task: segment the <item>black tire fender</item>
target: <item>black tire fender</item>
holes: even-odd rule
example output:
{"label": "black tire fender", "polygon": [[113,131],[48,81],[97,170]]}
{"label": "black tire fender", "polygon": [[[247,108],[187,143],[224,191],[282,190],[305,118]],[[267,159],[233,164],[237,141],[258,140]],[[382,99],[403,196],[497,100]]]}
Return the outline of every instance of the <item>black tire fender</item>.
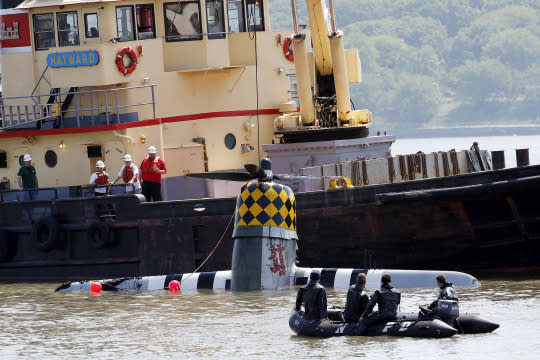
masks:
{"label": "black tire fender", "polygon": [[98,222],[96,223],[92,223],[89,227],[87,231],[87,236],[89,244],[96,249],[100,249],[108,247],[111,245],[110,236],[110,229],[108,224],[104,222]]}
{"label": "black tire fender", "polygon": [[32,238],[38,249],[45,251],[49,251],[57,247],[58,243],[58,232],[59,230],[58,223],[54,217],[45,215],[39,218],[37,222],[33,225],[31,234]]}

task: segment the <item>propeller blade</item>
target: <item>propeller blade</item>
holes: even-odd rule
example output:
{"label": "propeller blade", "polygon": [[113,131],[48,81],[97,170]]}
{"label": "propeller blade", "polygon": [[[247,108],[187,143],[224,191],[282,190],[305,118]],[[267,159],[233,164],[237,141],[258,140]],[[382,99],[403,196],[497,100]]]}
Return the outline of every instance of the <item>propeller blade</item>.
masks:
{"label": "propeller blade", "polygon": [[276,180],[286,181],[288,180],[292,181],[296,180],[309,179],[320,179],[321,177],[308,176],[298,175],[275,174],[274,174],[273,173],[273,178]]}
{"label": "propeller blade", "polygon": [[258,166],[254,164],[245,164],[244,167],[248,172],[254,176],[254,178],[259,178],[261,179],[265,177],[266,175],[263,169]]}
{"label": "propeller blade", "polygon": [[204,173],[190,173],[185,176],[192,177],[201,178],[215,180],[240,181],[247,181],[251,180],[255,178],[252,174],[248,173],[240,172],[208,172]]}

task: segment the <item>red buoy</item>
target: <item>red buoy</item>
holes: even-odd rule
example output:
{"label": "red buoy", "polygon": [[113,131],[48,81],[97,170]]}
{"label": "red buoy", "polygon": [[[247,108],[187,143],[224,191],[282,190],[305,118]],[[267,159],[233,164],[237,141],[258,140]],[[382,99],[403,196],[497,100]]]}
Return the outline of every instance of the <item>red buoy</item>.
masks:
{"label": "red buoy", "polygon": [[179,293],[180,291],[180,282],[176,280],[173,280],[169,282],[169,292],[172,293]]}
{"label": "red buoy", "polygon": [[92,282],[91,286],[90,287],[91,292],[91,296],[101,296],[101,293],[102,287],[101,283],[97,282]]}

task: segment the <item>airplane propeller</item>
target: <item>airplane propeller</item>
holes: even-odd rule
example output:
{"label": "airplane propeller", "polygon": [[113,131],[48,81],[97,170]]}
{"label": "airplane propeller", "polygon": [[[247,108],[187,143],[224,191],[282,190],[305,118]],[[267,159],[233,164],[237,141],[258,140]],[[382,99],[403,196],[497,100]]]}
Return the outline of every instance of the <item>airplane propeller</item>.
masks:
{"label": "airplane propeller", "polygon": [[271,163],[269,159],[261,159],[261,167],[254,164],[245,164],[244,167],[247,172],[238,171],[234,172],[217,172],[195,173],[186,174],[187,176],[215,180],[240,181],[247,181],[257,179],[260,181],[267,182],[274,180],[280,180],[285,181],[305,179],[317,179],[319,177],[282,174],[273,174],[271,170]]}

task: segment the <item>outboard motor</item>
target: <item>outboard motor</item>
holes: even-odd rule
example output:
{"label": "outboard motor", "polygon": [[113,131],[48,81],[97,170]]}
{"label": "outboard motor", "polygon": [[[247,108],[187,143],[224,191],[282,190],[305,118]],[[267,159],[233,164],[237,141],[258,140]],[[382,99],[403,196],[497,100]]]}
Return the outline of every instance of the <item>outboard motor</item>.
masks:
{"label": "outboard motor", "polygon": [[452,326],[459,315],[459,306],[457,301],[453,300],[437,300],[437,307],[434,314],[442,319],[443,321]]}
{"label": "outboard motor", "polygon": [[260,176],[257,182],[246,183],[242,188],[237,200],[235,220],[235,227],[233,233],[234,245],[233,249],[231,287],[231,291],[247,291],[263,289],[275,289],[279,287],[294,285],[296,250],[298,237],[296,231],[296,210],[294,193],[290,188],[284,185],[271,182],[271,173],[265,168],[268,164],[260,164],[266,174]]}

